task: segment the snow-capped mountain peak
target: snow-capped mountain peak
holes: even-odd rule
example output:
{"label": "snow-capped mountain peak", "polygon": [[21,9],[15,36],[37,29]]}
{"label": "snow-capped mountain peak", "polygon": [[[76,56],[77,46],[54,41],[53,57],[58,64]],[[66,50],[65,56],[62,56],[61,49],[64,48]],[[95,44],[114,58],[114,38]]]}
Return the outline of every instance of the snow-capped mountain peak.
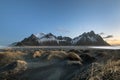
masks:
{"label": "snow-capped mountain peak", "polygon": [[55,41],[56,40],[56,36],[55,36],[51,33],[49,33],[45,35],[40,38],[39,37],[39,42],[50,41]]}
{"label": "snow-capped mountain peak", "polygon": [[94,31],[91,31],[86,34],[88,34],[92,36],[92,35],[96,35]]}
{"label": "snow-capped mountain peak", "polygon": [[85,44],[89,45],[93,45],[97,44],[98,45],[102,45],[107,44],[99,35],[94,33],[94,31],[90,31],[90,32],[85,33],[87,32],[85,32],[81,35],[73,39],[72,43],[78,45],[87,45]]}
{"label": "snow-capped mountain peak", "polygon": [[45,35],[42,37],[49,38],[56,38],[56,36],[51,33],[49,33]]}
{"label": "snow-capped mountain peak", "polygon": [[38,33],[34,35],[38,38],[40,38],[46,35],[45,33]]}

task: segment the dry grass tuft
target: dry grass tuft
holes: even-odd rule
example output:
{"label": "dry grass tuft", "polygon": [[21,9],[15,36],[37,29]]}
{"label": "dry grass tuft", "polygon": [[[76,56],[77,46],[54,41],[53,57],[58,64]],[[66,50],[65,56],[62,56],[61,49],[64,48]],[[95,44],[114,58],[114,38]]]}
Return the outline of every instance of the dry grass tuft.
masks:
{"label": "dry grass tuft", "polygon": [[81,71],[83,72],[81,72],[76,75],[74,75],[76,76],[71,79],[74,80],[120,80],[120,60],[116,61],[112,60],[108,60],[106,64],[102,64],[101,62],[101,64],[96,62],[91,64],[89,67],[85,68],[86,69]]}
{"label": "dry grass tuft", "polygon": [[35,51],[33,55],[33,58],[39,57],[43,54],[38,51]]}
{"label": "dry grass tuft", "polygon": [[3,72],[1,72],[0,75],[0,80],[24,80],[19,78],[21,77],[17,77],[17,74],[22,74],[27,68],[27,62],[22,60],[17,60],[13,62],[8,64],[9,65],[4,66],[3,70],[5,71]]}
{"label": "dry grass tuft", "polygon": [[50,51],[49,54],[48,58],[46,59],[50,60],[54,58],[62,59],[66,58],[68,54],[64,51]]}
{"label": "dry grass tuft", "polygon": [[27,62],[22,60],[17,60],[16,63],[16,65],[14,69],[10,71],[15,74],[16,73],[18,73],[26,70],[27,68]]}
{"label": "dry grass tuft", "polygon": [[46,51],[42,50],[38,50],[33,52],[32,51],[33,55],[32,54],[33,58],[41,57],[43,54],[46,54]]}
{"label": "dry grass tuft", "polygon": [[[105,65],[101,65],[101,69],[98,70],[98,66],[97,68],[93,66],[91,72],[92,74],[90,78],[88,79],[91,80],[120,80],[120,60],[116,61],[108,60],[106,64]],[[96,71],[97,71],[97,72],[96,73]]]}
{"label": "dry grass tuft", "polygon": [[22,60],[23,59],[23,55],[26,54],[19,51],[14,52],[12,51],[13,52],[8,51],[6,52],[0,52],[0,64],[1,62],[0,66],[3,66],[12,62],[16,60]]}
{"label": "dry grass tuft", "polygon": [[79,56],[79,55],[73,52],[70,52],[68,55],[68,56],[71,60],[80,61],[82,62],[82,60]]}

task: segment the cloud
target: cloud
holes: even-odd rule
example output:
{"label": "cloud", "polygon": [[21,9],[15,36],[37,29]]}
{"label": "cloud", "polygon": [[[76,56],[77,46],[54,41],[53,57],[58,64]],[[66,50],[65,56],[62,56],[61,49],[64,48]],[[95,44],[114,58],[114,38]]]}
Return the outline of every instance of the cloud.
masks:
{"label": "cloud", "polygon": [[106,37],[102,37],[105,38],[113,38],[113,35],[107,35]]}
{"label": "cloud", "polygon": [[99,34],[99,35],[103,35],[106,34],[102,32],[100,33]]}

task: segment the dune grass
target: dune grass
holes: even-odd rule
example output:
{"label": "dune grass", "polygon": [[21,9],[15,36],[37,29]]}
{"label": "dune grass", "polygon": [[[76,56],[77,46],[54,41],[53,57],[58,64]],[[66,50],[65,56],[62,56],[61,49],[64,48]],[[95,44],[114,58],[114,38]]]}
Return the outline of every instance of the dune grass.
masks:
{"label": "dune grass", "polygon": [[1,67],[14,61],[18,60],[22,60],[23,58],[24,53],[23,53],[20,51],[7,51],[5,52],[0,52],[0,67]]}

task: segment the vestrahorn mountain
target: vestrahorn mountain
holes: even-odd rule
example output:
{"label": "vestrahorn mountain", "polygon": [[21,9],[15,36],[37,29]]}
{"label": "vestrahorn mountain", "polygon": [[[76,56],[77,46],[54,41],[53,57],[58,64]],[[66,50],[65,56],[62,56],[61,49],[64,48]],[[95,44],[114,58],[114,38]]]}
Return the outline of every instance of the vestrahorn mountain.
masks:
{"label": "vestrahorn mountain", "polygon": [[16,44],[15,46],[73,46],[71,45],[80,46],[78,45],[87,46],[108,46],[109,44],[105,41],[103,39],[99,34],[95,34],[94,31],[91,31],[86,33],[85,31],[82,35],[80,35],[77,37],[73,38],[73,39],[69,37],[57,36],[56,36],[51,33],[46,34],[42,33],[39,33],[35,35],[36,34],[33,34],[27,38],[24,39]]}

